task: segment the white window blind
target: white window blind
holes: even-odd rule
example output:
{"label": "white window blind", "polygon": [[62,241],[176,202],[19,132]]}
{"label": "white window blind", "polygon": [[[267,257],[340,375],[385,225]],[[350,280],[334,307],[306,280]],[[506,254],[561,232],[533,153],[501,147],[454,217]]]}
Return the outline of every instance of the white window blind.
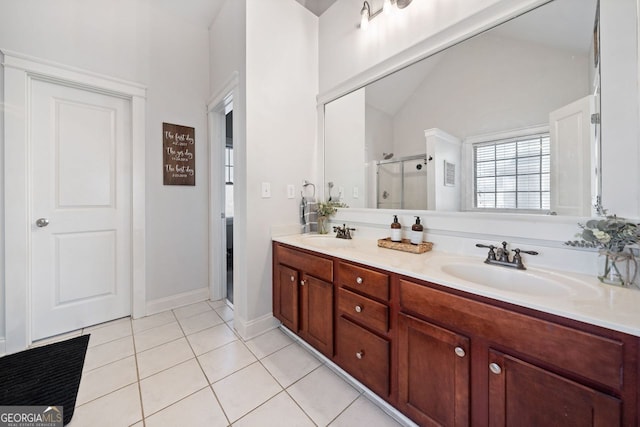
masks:
{"label": "white window blind", "polygon": [[481,209],[505,209],[546,210],[550,209],[550,142],[549,133],[503,140],[478,143],[473,145],[474,161],[474,173],[475,207]]}

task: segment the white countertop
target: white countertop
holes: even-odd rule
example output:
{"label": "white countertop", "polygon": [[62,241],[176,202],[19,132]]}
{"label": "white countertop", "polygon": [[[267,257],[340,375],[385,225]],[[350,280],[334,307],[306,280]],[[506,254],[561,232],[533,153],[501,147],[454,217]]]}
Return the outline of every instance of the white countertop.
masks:
{"label": "white countertop", "polygon": [[[274,237],[275,241],[416,278],[474,294],[607,328],[640,337],[640,290],[616,287],[603,284],[595,277],[579,274],[548,269],[532,268],[522,271],[483,263],[484,258],[446,254],[435,250],[421,254],[416,254],[383,248],[377,246],[377,239],[358,236],[351,240],[337,239],[332,235],[324,236],[299,234],[286,236]],[[536,279],[548,280],[561,283],[561,293],[539,293],[534,284],[516,291],[503,286],[502,289],[477,283],[457,277],[457,272],[464,270],[468,268],[473,272],[496,274],[496,278],[522,278],[523,283],[535,283]]]}

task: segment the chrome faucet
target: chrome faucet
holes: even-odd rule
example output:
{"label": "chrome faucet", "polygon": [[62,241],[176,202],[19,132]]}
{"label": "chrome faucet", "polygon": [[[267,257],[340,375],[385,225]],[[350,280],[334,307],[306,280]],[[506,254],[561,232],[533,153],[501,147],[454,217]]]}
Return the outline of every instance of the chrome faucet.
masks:
{"label": "chrome faucet", "polygon": [[526,269],[522,261],[521,253],[532,255],[538,255],[538,252],[534,251],[525,251],[518,248],[513,250],[514,254],[510,260],[510,255],[511,251],[507,249],[507,241],[502,241],[502,249],[493,245],[476,244],[476,247],[489,249],[487,257],[484,262],[488,264],[492,264],[524,270]]}
{"label": "chrome faucet", "polygon": [[336,226],[333,227],[333,229],[336,233],[336,238],[347,239],[352,239],[351,231],[355,231],[357,229],[347,227],[344,223],[342,227]]}

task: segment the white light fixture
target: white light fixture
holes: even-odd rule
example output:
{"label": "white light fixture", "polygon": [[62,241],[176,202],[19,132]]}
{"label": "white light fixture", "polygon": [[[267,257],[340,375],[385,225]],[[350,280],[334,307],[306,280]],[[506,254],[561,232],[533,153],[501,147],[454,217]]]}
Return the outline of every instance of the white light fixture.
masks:
{"label": "white light fixture", "polygon": [[403,9],[407,7],[413,0],[383,0],[382,7],[378,10],[374,12],[371,11],[371,7],[368,1],[364,1],[363,6],[360,12],[361,16],[360,26],[359,26],[362,30],[366,30],[368,26],[370,20],[383,12],[387,15],[394,10],[394,6],[398,9]]}
{"label": "white light fixture", "polygon": [[364,30],[366,30],[368,26],[369,21],[371,18],[371,12],[369,3],[365,0],[364,3],[360,13],[361,13],[361,19],[360,28]]}

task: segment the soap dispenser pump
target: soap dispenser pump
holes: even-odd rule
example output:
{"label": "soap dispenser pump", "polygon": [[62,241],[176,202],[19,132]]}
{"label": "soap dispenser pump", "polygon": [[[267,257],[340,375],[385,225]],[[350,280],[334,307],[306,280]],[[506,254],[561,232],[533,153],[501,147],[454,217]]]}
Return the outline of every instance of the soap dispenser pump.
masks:
{"label": "soap dispenser pump", "polygon": [[394,215],[394,219],[392,224],[391,225],[391,241],[396,242],[401,242],[402,238],[402,227],[398,220],[397,215]]}
{"label": "soap dispenser pump", "polygon": [[414,225],[412,226],[411,239],[410,239],[412,244],[417,245],[423,242],[423,226],[420,222],[420,217],[416,215],[416,221]]}

